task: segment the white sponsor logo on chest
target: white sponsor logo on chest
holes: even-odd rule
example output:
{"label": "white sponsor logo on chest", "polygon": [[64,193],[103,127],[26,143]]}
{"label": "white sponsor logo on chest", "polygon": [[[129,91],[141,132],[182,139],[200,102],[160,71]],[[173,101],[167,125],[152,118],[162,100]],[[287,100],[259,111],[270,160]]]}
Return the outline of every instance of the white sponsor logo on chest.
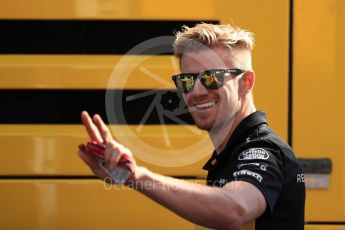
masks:
{"label": "white sponsor logo on chest", "polygon": [[246,160],[259,159],[263,159],[265,160],[269,158],[269,155],[267,151],[261,148],[251,148],[244,151],[239,155],[238,160]]}

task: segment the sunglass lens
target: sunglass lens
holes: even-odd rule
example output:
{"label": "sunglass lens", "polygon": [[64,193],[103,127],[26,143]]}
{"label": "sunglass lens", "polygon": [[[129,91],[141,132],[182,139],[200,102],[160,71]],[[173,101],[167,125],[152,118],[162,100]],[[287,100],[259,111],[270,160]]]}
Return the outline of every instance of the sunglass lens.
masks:
{"label": "sunglass lens", "polygon": [[179,83],[178,87],[183,89],[183,92],[186,93],[190,92],[193,88],[195,83],[195,77],[194,77],[191,75],[182,75],[181,74]]}
{"label": "sunglass lens", "polygon": [[205,87],[211,89],[219,89],[223,84],[224,73],[222,72],[206,72],[202,75],[201,80],[202,82]]}

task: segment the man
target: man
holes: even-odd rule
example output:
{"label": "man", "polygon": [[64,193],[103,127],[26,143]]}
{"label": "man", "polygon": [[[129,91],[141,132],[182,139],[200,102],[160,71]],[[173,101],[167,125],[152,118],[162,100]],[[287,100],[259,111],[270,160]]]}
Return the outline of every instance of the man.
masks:
{"label": "man", "polygon": [[[291,149],[286,143],[268,128],[264,113],[255,109],[252,92],[255,80],[251,62],[251,51],[254,45],[252,33],[227,25],[214,25],[202,23],[192,28],[185,27],[178,33],[174,46],[175,54],[180,62],[181,74],[172,76],[177,88],[183,92],[184,99],[197,126],[201,129],[208,131],[215,148],[213,155],[203,168],[208,170],[207,187],[156,174],[136,164],[130,150],[113,140],[109,131],[97,114],[91,119],[86,112],[82,112],[82,120],[92,140],[98,143],[105,143],[107,147],[106,154],[106,168],[111,171],[118,167],[127,168],[133,175],[124,183],[131,184],[138,191],[190,221],[202,226],[218,229],[239,229],[245,224],[255,221],[255,229],[304,229],[304,212],[305,190],[303,174]],[[103,179],[108,176],[84,146],[79,152],[80,157],[86,162],[97,176]],[[151,190],[137,184],[152,183]]]}

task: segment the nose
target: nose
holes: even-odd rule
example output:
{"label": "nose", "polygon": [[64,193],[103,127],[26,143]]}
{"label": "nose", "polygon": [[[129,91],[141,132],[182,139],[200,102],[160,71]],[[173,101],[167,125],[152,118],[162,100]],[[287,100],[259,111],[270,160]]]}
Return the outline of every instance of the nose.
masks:
{"label": "nose", "polygon": [[204,95],[208,93],[208,89],[204,87],[205,86],[201,83],[200,79],[197,79],[195,83],[195,85],[192,92],[190,92],[194,95]]}

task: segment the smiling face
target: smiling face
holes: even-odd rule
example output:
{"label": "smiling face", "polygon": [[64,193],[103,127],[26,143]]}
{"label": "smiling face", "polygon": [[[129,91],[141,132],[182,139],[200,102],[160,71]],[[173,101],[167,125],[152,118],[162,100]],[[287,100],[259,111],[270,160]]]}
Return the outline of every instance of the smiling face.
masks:
{"label": "smiling face", "polygon": [[[200,79],[196,81],[194,88],[191,92],[183,94],[185,102],[189,109],[196,125],[201,129],[209,131],[211,130],[215,130],[226,125],[231,125],[237,113],[241,107],[241,96],[242,94],[239,83],[239,79],[243,75],[233,76],[230,74],[225,74],[224,83],[223,87],[215,90],[206,88],[201,84]],[[198,51],[192,51],[184,53],[181,59],[180,65],[182,73],[197,73],[209,69],[241,68],[233,58],[229,57],[229,48],[220,45],[208,48]]]}

